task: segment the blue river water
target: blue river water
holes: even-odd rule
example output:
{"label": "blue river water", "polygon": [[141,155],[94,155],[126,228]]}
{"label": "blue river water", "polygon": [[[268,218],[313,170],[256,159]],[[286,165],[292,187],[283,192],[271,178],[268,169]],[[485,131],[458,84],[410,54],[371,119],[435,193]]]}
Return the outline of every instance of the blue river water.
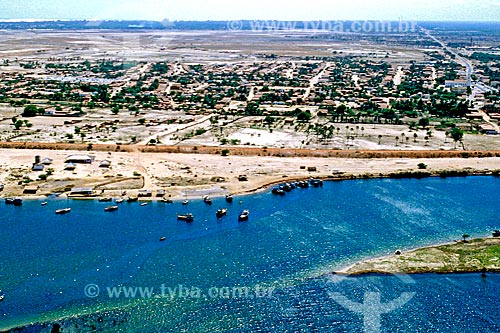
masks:
{"label": "blue river water", "polygon": [[[390,180],[384,179],[326,182],[322,188],[296,189],[282,197],[266,192],[238,197],[230,205],[222,198],[215,198],[211,207],[199,200],[192,200],[188,205],[155,203],[142,206],[138,203],[122,203],[117,212],[105,213],[104,209],[109,203],[52,199],[43,208],[38,201],[25,201],[22,207],[0,204],[0,289],[6,298],[0,303],[0,331],[23,326],[22,332],[50,332],[54,323],[60,324],[66,332],[391,332],[500,332],[500,275],[492,274],[389,276],[337,277],[328,273],[367,258],[391,254],[397,249],[409,249],[459,239],[464,232],[474,237],[490,235],[491,231],[500,228],[500,178],[488,177],[432,178],[418,180]],[[352,304],[368,305],[368,295],[376,295],[380,302],[361,311],[352,308]],[[176,213],[194,213],[195,221],[190,224],[176,220]],[[393,303],[402,295],[412,296],[404,302],[384,311],[384,305]],[[244,209],[250,209],[250,219],[245,222],[238,222],[238,215]],[[228,207],[228,215],[219,220],[214,213],[220,207]],[[55,215],[55,209],[72,207],[70,215]],[[120,287],[131,292],[117,294]],[[378,318],[379,326],[369,318]]]}

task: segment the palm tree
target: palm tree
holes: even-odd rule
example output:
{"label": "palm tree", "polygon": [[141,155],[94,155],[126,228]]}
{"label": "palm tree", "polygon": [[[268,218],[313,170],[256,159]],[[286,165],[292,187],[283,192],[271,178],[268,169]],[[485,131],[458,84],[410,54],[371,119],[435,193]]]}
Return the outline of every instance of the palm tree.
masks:
{"label": "palm tree", "polygon": [[463,234],[462,237],[464,242],[466,242],[466,239],[470,237],[471,236],[467,234]]}

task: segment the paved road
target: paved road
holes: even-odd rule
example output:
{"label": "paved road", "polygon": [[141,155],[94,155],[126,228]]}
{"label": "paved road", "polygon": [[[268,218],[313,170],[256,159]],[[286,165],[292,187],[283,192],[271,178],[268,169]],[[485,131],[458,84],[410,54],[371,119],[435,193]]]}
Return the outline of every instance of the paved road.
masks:
{"label": "paved road", "polygon": [[460,55],[451,48],[431,34],[430,30],[424,29],[422,27],[422,31],[430,38],[440,45],[442,48],[455,56],[457,61],[461,63],[466,67],[466,74],[469,85],[472,83],[472,76],[474,72],[474,68],[472,62],[465,58]]}

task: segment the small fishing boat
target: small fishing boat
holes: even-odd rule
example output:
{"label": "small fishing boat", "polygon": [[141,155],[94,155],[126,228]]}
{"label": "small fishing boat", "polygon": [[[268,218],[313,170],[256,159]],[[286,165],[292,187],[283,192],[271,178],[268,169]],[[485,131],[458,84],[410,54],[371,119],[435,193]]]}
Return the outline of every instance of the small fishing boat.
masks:
{"label": "small fishing boat", "polygon": [[14,204],[14,198],[6,198],[5,200],[5,204],[10,205]]}
{"label": "small fishing boat", "polygon": [[226,202],[231,203],[233,202],[233,198],[232,195],[229,194],[225,196]]}
{"label": "small fishing boat", "polygon": [[185,214],[182,215],[180,214],[177,215],[177,219],[181,221],[184,221],[190,223],[194,221],[194,217],[193,214],[189,213]]}
{"label": "small fishing boat", "polygon": [[55,211],[56,214],[61,215],[67,214],[71,212],[71,208],[66,208],[62,209],[59,209]]}
{"label": "small fishing boat", "polygon": [[323,186],[323,181],[321,180],[316,179],[312,178],[309,181],[309,182],[312,186],[317,188],[318,187]]}
{"label": "small fishing boat", "polygon": [[111,202],[112,200],[112,198],[110,197],[101,197],[103,198],[99,198],[98,201],[101,202]]}
{"label": "small fishing boat", "polygon": [[166,241],[166,237],[161,237],[160,240],[160,242]]}
{"label": "small fishing boat", "polygon": [[493,237],[500,237],[500,230],[494,230],[493,234],[492,232]]}
{"label": "small fishing boat", "polygon": [[124,202],[125,200],[122,198],[117,198],[115,201],[115,203],[119,204]]}
{"label": "small fishing boat", "polygon": [[42,201],[41,206],[45,206],[49,203],[46,202],[43,202]]}
{"label": "small fishing boat", "polygon": [[227,213],[227,208],[222,208],[224,209],[219,209],[216,211],[216,215],[219,219],[220,218],[226,215]]}
{"label": "small fishing boat", "polygon": [[280,187],[276,187],[272,189],[272,193],[276,195],[280,195],[283,196],[287,193],[284,190],[279,188]]}
{"label": "small fishing boat", "polygon": [[0,301],[1,303],[4,299],[6,297],[2,294],[0,294]]}
{"label": "small fishing boat", "polygon": [[161,201],[161,202],[170,204],[174,202],[172,201],[174,200],[163,197]]}
{"label": "small fishing boat", "polygon": [[287,183],[283,185],[282,188],[285,192],[291,192],[292,190],[292,186],[288,183]]}
{"label": "small fishing boat", "polygon": [[138,201],[138,197],[129,197],[128,199],[127,197],[127,202],[129,203],[133,202],[137,202]]}
{"label": "small fishing boat", "polygon": [[13,201],[13,205],[16,206],[20,206],[24,203],[23,202],[22,198],[16,197]]}
{"label": "small fishing boat", "polygon": [[187,205],[189,203],[189,199],[188,201],[187,199],[183,201],[182,204],[183,205]]}
{"label": "small fishing boat", "polygon": [[104,211],[107,212],[112,212],[117,211],[119,207],[117,206],[109,206],[105,208]]}
{"label": "small fishing boat", "polygon": [[207,195],[203,197],[203,200],[206,204],[211,205],[212,203],[212,202],[211,198]]}
{"label": "small fishing boat", "polygon": [[149,204],[145,202],[140,204],[142,205],[140,206],[146,206]]}
{"label": "small fishing boat", "polygon": [[309,183],[305,181],[300,181],[297,183],[297,187],[301,188],[305,189],[303,188],[307,188],[309,187]]}
{"label": "small fishing boat", "polygon": [[244,221],[248,220],[249,216],[249,210],[243,210],[239,216],[238,220],[240,221]]}

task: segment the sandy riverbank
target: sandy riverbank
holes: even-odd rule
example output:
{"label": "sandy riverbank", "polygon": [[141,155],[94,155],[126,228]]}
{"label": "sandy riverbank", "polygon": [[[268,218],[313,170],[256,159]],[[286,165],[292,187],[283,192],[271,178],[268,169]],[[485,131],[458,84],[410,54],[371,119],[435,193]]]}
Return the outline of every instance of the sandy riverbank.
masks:
{"label": "sandy riverbank", "polygon": [[[157,190],[164,189],[168,197],[177,198],[207,195],[215,196],[229,193],[236,194],[253,192],[275,183],[309,178],[336,179],[371,178],[401,173],[425,172],[427,174],[438,175],[445,171],[464,171],[469,174],[488,174],[500,167],[500,157],[470,158],[425,157],[415,158],[358,158],[312,157],[305,156],[289,157],[246,155],[231,155],[224,157],[214,154],[133,152],[113,152],[99,151],[85,152],[69,150],[9,149],[0,149],[0,183],[5,185],[5,189],[0,195],[4,197],[22,195],[26,184],[39,186],[36,196],[44,196],[52,193],[69,191],[74,187],[93,187],[96,195],[119,196],[125,190],[128,196],[135,196],[141,189],[152,190],[154,197]],[[67,155],[83,153],[95,156],[95,162],[91,164],[78,164],[74,171],[64,170]],[[50,158],[54,161],[42,171],[32,171],[31,167],[37,155],[42,158]],[[40,175],[46,173],[50,167],[52,173],[47,180],[39,180]],[[108,168],[98,167],[102,160],[108,160],[112,165]],[[418,170],[419,163],[427,164],[427,170]],[[240,174],[247,176],[248,181],[239,181]]]}
{"label": "sandy riverbank", "polygon": [[379,274],[413,274],[436,273],[444,274],[449,273],[495,272],[500,272],[500,238],[480,238],[466,241],[456,241],[452,243],[427,247],[413,250],[380,258],[371,259],[358,263],[334,273],[346,275]]}

